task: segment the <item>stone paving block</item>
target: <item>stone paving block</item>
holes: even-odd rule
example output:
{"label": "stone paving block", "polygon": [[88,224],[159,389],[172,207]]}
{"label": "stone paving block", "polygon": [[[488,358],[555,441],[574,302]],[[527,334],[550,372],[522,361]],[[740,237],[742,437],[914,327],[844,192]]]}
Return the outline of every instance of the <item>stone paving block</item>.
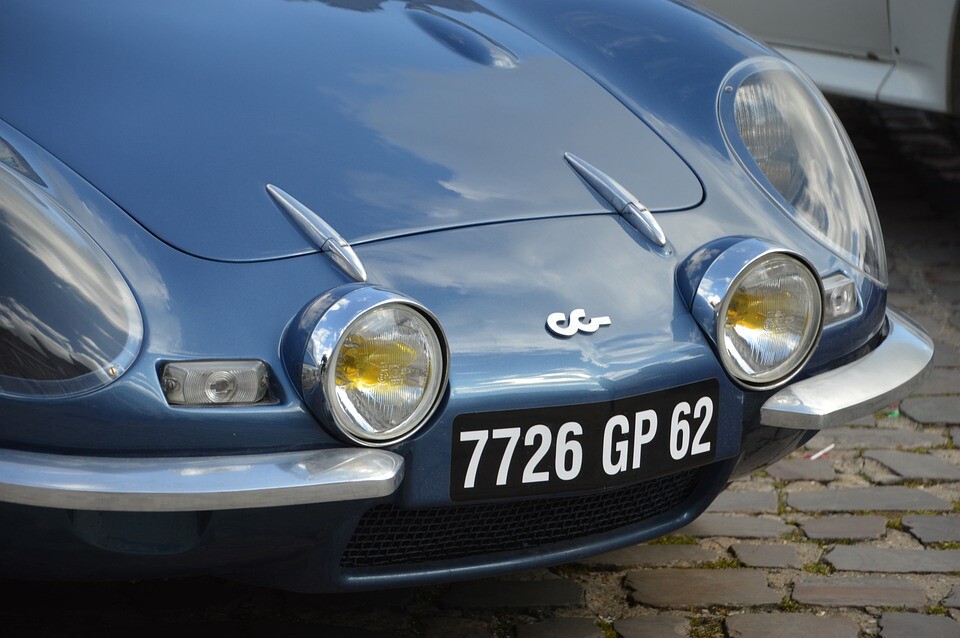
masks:
{"label": "stone paving block", "polygon": [[603,630],[598,626],[595,620],[588,618],[566,618],[558,617],[531,624],[520,624],[516,626],[518,638],[602,638],[604,634]]}
{"label": "stone paving block", "polygon": [[801,521],[801,525],[805,534],[808,538],[816,540],[835,539],[844,539],[855,540],[880,538],[885,535],[887,518],[876,515],[850,515],[846,516],[832,516]]}
{"label": "stone paving block", "polygon": [[772,604],[780,602],[780,595],[767,585],[766,575],[762,571],[743,569],[662,569],[627,573],[625,584],[631,591],[630,598],[635,603],[659,607],[703,607],[712,605],[739,606]]}
{"label": "stone paving block", "polygon": [[614,622],[614,629],[624,638],[654,638],[687,637],[689,628],[689,622],[686,618],[674,616],[662,615],[658,616],[646,616],[621,619]]}
{"label": "stone paving block", "polygon": [[946,542],[960,542],[960,515],[904,515],[902,519],[903,526],[914,536],[923,543]]}
{"label": "stone paving block", "polygon": [[838,427],[821,431],[803,447],[808,450],[817,451],[831,444],[835,444],[838,450],[868,448],[872,449],[891,448],[909,449],[935,447],[946,443],[945,437],[936,432],[930,432],[877,427],[865,428]]}
{"label": "stone paving block", "polygon": [[960,586],[953,586],[949,595],[942,602],[942,604],[948,607],[955,608],[960,608]]}
{"label": "stone paving block", "polygon": [[[482,622],[475,620],[463,618],[441,617],[426,618],[423,622],[423,638],[448,638],[452,636],[459,638],[494,638],[495,634]],[[319,637],[323,634],[314,634]]]}
{"label": "stone paving block", "polygon": [[765,513],[773,513],[777,512],[778,500],[776,492],[772,491],[732,491],[728,490],[721,493],[708,508],[707,512],[714,512]]}
{"label": "stone paving block", "polygon": [[960,571],[960,550],[921,550],[850,546],[838,546],[829,551],[823,558],[838,570],[889,573],[946,573]]}
{"label": "stone paving block", "polygon": [[881,629],[880,638],[960,638],[960,624],[950,618],[944,616],[897,612],[884,612],[878,624]]}
{"label": "stone paving block", "polygon": [[908,311],[913,310],[918,308],[922,308],[927,299],[926,295],[907,290],[892,292],[888,293],[888,303],[902,310]]}
{"label": "stone paving block", "polygon": [[791,613],[747,613],[728,616],[726,620],[727,631],[730,638],[808,638],[857,638],[859,634],[859,626],[853,619],[837,616],[816,616],[811,614]]}
{"label": "stone paving block", "polygon": [[488,580],[454,583],[440,600],[445,606],[465,608],[503,608],[508,609],[543,608],[552,608],[583,605],[584,599],[584,589],[577,583],[564,578],[531,581],[508,581]]}
{"label": "stone paving block", "polygon": [[836,474],[830,461],[819,459],[815,460],[805,459],[784,459],[766,468],[766,472],[775,479],[783,481],[805,480],[823,482],[835,480]]}
{"label": "stone paving block", "polygon": [[755,517],[737,516],[729,516],[718,514],[703,514],[692,523],[677,531],[675,534],[699,537],[723,536],[745,538],[777,538],[784,534],[792,532],[795,528],[785,524],[779,520]]}
{"label": "stone paving block", "polygon": [[680,545],[661,544],[656,545],[638,545],[625,548],[587,559],[578,562],[586,565],[611,567],[615,568],[637,566],[666,566],[678,563],[694,564],[713,561],[721,558],[718,552],[703,549],[697,545]]}
{"label": "stone paving block", "polygon": [[952,285],[935,284],[931,286],[933,292],[939,300],[945,301],[951,304],[955,304],[960,303],[960,286]]}
{"label": "stone paving block", "polygon": [[954,445],[960,447],[960,428],[951,428],[950,432],[950,436]]}
{"label": "stone paving block", "polygon": [[953,481],[960,480],[960,466],[951,463],[931,454],[921,454],[891,450],[872,450],[864,452],[863,456],[877,461],[890,469],[903,478],[908,479],[939,481]]}
{"label": "stone paving block", "polygon": [[918,511],[922,510],[941,511],[953,510],[952,504],[928,493],[917,489],[900,486],[884,486],[880,487],[842,489],[832,489],[804,492],[792,492],[787,495],[788,505],[802,511],[837,512],[870,511]]}
{"label": "stone paving block", "polygon": [[919,388],[912,393],[915,395],[957,394],[960,394],[960,370],[941,368],[934,368],[931,374]]}
{"label": "stone paving block", "polygon": [[797,548],[792,545],[783,545],[747,543],[734,543],[730,548],[738,560],[748,567],[773,568],[800,568],[803,564],[798,554]]}
{"label": "stone paving block", "polygon": [[935,284],[960,284],[960,265],[956,264],[950,264],[926,269],[923,273],[924,279],[930,283]]}
{"label": "stone paving block", "polygon": [[935,339],[934,342],[934,365],[945,367],[956,367],[960,366],[960,353],[957,352],[956,348],[949,344]]}
{"label": "stone paving block", "polygon": [[913,420],[923,424],[946,424],[951,425],[960,424],[960,396],[935,396],[931,397],[910,397],[901,402],[901,411]]}
{"label": "stone paving block", "polygon": [[865,577],[861,578],[832,575],[828,577],[806,577],[795,585],[792,597],[797,602],[803,604],[836,607],[861,606],[892,606],[910,608],[920,608],[928,603],[923,587],[909,581],[893,578]]}

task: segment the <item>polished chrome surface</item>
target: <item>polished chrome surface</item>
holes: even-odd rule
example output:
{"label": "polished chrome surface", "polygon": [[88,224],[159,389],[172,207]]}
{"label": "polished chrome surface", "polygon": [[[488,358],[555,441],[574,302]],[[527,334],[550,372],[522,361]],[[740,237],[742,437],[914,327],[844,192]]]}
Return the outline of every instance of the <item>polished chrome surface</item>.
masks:
{"label": "polished chrome surface", "polygon": [[347,275],[360,282],[365,282],[367,278],[366,271],[361,261],[347,241],[318,215],[303,204],[284,191],[268,183],[266,187],[268,192],[281,208],[290,218],[322,252],[328,255]]}
{"label": "polished chrome surface", "polygon": [[577,308],[571,312],[568,321],[567,314],[560,312],[552,313],[547,317],[546,326],[554,334],[561,337],[571,337],[579,332],[590,334],[594,333],[602,327],[612,325],[611,320],[609,316],[594,317],[586,321],[586,311],[582,308]]}
{"label": "polished chrome surface", "polygon": [[393,493],[403,479],[403,457],[387,451],[354,449],[330,449],[261,455],[184,458],[117,458],[58,455],[0,449],[0,501],[36,506],[80,510],[166,512],[271,507],[383,497]]}
{"label": "polished chrome surface", "polygon": [[648,209],[638,201],[636,197],[615,180],[587,162],[570,153],[565,153],[564,158],[577,173],[605,200],[634,227],[652,242],[661,247],[666,246],[666,237],[662,229]]}
{"label": "polished chrome surface", "polygon": [[761,409],[760,423],[771,426],[800,429],[819,429],[837,426],[896,402],[922,383],[932,368],[934,347],[932,341],[922,328],[894,309],[888,308],[887,313],[889,333],[881,345],[864,357],[851,363],[793,384],[781,390],[765,402]]}
{"label": "polished chrome surface", "polygon": [[[820,286],[822,295],[822,285],[815,269],[809,262],[796,252],[770,242],[760,239],[750,238],[737,242],[719,254],[704,273],[694,296],[691,313],[708,337],[718,349],[722,348],[719,337],[721,316],[725,311],[725,302],[729,301],[728,297],[750,270],[751,266],[768,255],[779,253],[788,255],[798,260],[809,269]],[[748,384],[730,374],[737,383],[749,389],[763,388],[768,389],[784,385],[800,371],[815,351],[821,335],[823,324],[822,313],[817,329],[818,333],[812,344],[808,353],[791,373],[773,383],[765,384]]]}
{"label": "polished chrome surface", "polygon": [[662,248],[666,245],[666,236],[662,229],[656,221],[651,212],[645,207],[637,202],[634,202],[629,204],[621,214],[629,223],[651,241]]}
{"label": "polished chrome surface", "polygon": [[[427,422],[436,410],[447,386],[449,371],[449,347],[446,336],[438,320],[428,309],[418,302],[397,293],[372,286],[364,286],[351,290],[336,300],[319,318],[310,336],[303,359],[301,379],[304,398],[315,414],[346,438],[361,445],[372,447],[381,447],[395,444],[413,435]],[[376,308],[393,304],[409,306],[417,311],[431,324],[437,335],[443,354],[443,365],[442,380],[432,405],[419,424],[403,435],[388,441],[374,441],[356,437],[338,422],[330,405],[326,390],[331,384],[336,366],[334,355],[338,345],[352,324],[361,317]]]}

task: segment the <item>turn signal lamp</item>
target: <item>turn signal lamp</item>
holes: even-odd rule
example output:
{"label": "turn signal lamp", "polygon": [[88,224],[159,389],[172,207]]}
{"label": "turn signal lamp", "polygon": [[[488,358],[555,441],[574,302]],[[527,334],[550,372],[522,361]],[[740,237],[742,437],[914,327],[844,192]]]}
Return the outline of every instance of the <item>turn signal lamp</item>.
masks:
{"label": "turn signal lamp", "polygon": [[269,377],[266,365],[260,361],[200,361],[170,363],[164,366],[161,376],[162,387],[168,402],[173,405],[195,406],[252,404],[263,400],[269,386]]}

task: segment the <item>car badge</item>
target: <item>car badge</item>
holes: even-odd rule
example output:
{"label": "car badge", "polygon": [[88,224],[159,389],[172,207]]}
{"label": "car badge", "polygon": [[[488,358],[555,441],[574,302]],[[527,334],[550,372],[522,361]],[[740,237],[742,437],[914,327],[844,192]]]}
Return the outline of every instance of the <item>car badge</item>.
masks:
{"label": "car badge", "polygon": [[596,317],[586,321],[586,313],[584,309],[579,308],[572,311],[568,319],[565,313],[561,312],[552,313],[547,317],[546,326],[548,330],[558,337],[569,338],[580,332],[587,333],[594,333],[602,327],[611,325],[611,320],[609,316]]}

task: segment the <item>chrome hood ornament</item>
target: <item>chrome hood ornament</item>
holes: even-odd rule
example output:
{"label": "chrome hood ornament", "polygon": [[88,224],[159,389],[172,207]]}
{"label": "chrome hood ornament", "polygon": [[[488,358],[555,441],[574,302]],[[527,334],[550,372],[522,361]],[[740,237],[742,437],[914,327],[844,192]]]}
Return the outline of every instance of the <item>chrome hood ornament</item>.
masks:
{"label": "chrome hood ornament", "polygon": [[583,160],[569,153],[565,153],[564,158],[577,173],[582,178],[627,221],[638,230],[649,240],[660,247],[664,247],[667,241],[664,232],[650,211],[638,201],[636,197],[615,180]]}
{"label": "chrome hood ornament", "polygon": [[364,266],[348,242],[317,214],[287,193],[271,184],[265,186],[268,193],[293,222],[321,252],[328,255],[342,271],[358,282],[366,282],[367,276]]}

